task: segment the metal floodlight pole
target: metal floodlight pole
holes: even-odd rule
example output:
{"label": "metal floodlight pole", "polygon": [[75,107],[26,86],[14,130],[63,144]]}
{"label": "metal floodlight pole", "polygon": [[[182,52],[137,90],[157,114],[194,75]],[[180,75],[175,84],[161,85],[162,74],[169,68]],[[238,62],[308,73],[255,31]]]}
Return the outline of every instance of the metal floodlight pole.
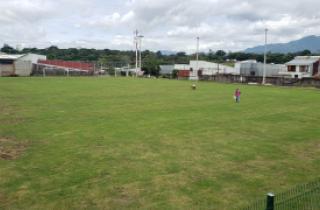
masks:
{"label": "metal floodlight pole", "polygon": [[264,59],[263,74],[263,79],[262,84],[265,84],[266,82],[266,70],[267,54],[267,36],[268,30],[266,27],[265,32],[265,39],[264,54]]}

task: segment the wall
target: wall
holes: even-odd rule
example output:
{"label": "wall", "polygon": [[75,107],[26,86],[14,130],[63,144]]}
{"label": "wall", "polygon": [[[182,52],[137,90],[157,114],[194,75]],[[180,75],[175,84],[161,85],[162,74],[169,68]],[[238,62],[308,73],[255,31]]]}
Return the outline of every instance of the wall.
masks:
{"label": "wall", "polygon": [[[243,63],[237,64],[236,69],[240,69],[240,75],[245,76],[253,76],[252,73],[253,72],[255,73],[254,76],[258,76],[262,77],[263,75],[264,64],[262,63],[254,63],[246,62],[248,63]],[[281,64],[267,64],[266,67],[266,76],[270,77],[273,76],[277,76],[279,73],[280,72],[286,71],[286,66]]]}
{"label": "wall", "polygon": [[19,60],[16,60],[14,64],[15,66],[15,75],[20,76],[30,76],[32,71],[32,65],[31,61],[26,61],[18,59]]}
{"label": "wall", "polygon": [[188,70],[182,70],[178,71],[178,78],[181,78],[179,79],[184,78],[188,78],[190,75],[190,71]]}
{"label": "wall", "polygon": [[239,74],[239,72],[236,72],[235,68],[221,64],[210,62],[203,61],[199,61],[197,65],[197,61],[193,60],[191,61],[190,62],[190,68],[192,68],[196,70],[198,65],[198,67],[201,71],[202,69],[202,75],[207,75],[222,74]]}
{"label": "wall", "polygon": [[[320,79],[310,78],[294,79],[296,78],[275,77],[266,77],[266,83],[267,83],[279,86],[296,86],[311,87],[315,87],[320,88]],[[204,76],[200,77],[200,80],[205,81],[213,81],[227,83],[245,83],[243,84],[252,83],[262,83],[262,77],[243,76],[237,75],[215,75],[211,76]]]}
{"label": "wall", "polygon": [[175,64],[174,66],[174,70],[190,70],[190,65],[188,64]]}
{"label": "wall", "polygon": [[10,76],[14,74],[14,65],[12,64],[0,64],[0,76]]}
{"label": "wall", "polygon": [[167,74],[172,74],[172,72],[174,69],[174,65],[160,65],[160,74],[164,74],[162,75]]}

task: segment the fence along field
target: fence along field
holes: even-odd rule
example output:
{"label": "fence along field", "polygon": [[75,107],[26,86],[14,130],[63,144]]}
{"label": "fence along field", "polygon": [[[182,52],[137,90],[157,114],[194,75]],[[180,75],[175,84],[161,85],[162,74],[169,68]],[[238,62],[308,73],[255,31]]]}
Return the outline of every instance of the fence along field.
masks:
{"label": "fence along field", "polygon": [[316,180],[306,184],[302,184],[295,187],[285,192],[283,192],[278,194],[268,193],[267,198],[256,202],[249,206],[248,207],[239,209],[240,210],[320,210],[320,179]]}
{"label": "fence along field", "polygon": [[[284,192],[297,184],[311,181],[319,177],[320,166],[319,121],[320,91],[315,89],[266,87],[198,82],[195,92],[190,88],[192,83],[188,81],[179,81],[151,79],[80,77],[39,77],[35,78],[0,78],[0,146],[5,147],[5,155],[0,160],[0,209],[103,209],[107,207],[111,209],[207,209],[226,210],[243,207],[260,198],[267,192],[274,190],[277,199],[277,192]],[[234,91],[239,87],[242,93],[241,104],[236,104],[232,98]]]}

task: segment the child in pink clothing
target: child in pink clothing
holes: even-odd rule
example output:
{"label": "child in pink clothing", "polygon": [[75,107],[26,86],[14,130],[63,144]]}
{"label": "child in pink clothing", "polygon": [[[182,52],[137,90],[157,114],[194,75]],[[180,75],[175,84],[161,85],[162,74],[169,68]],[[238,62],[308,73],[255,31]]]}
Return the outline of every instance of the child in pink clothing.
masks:
{"label": "child in pink clothing", "polygon": [[239,103],[240,101],[240,97],[241,93],[239,89],[240,88],[237,88],[234,95],[235,97],[236,103]]}

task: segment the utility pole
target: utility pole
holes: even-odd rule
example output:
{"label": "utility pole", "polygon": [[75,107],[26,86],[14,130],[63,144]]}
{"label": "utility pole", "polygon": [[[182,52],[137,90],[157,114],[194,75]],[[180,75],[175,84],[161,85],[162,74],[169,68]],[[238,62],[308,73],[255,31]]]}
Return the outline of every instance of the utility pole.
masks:
{"label": "utility pole", "polygon": [[130,76],[129,75],[130,63],[129,65],[129,62],[127,66],[126,77]]}
{"label": "utility pole", "polygon": [[142,35],[140,35],[138,36],[139,40],[139,66],[141,72],[142,69],[142,38],[145,36]]}
{"label": "utility pole", "polygon": [[199,68],[198,64],[199,60],[199,51],[200,37],[197,37],[197,43],[196,56],[197,66],[197,70],[196,68],[197,72],[199,70],[198,67]]}
{"label": "utility pole", "polygon": [[135,75],[137,78],[138,66],[138,29],[137,31],[136,29],[134,38],[135,48],[136,57],[135,70]]}
{"label": "utility pole", "polygon": [[266,82],[266,71],[267,55],[267,36],[268,30],[266,27],[265,32],[265,39],[264,54],[264,59],[263,74],[263,79],[262,84],[264,85]]}
{"label": "utility pole", "polygon": [[192,73],[192,77],[195,77],[192,79],[196,79],[198,78],[199,64],[199,49],[200,41],[200,37],[195,38],[197,39],[196,54],[196,68]]}

